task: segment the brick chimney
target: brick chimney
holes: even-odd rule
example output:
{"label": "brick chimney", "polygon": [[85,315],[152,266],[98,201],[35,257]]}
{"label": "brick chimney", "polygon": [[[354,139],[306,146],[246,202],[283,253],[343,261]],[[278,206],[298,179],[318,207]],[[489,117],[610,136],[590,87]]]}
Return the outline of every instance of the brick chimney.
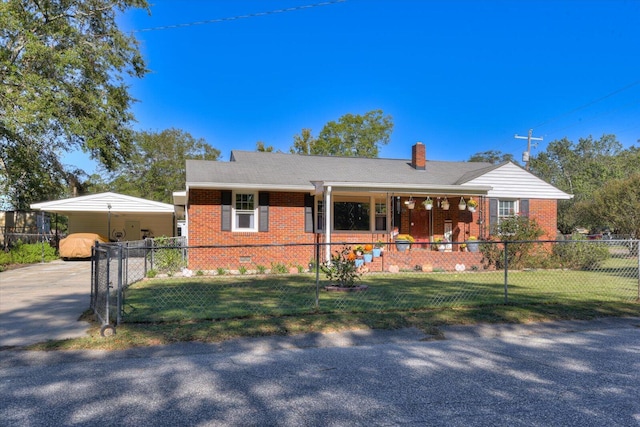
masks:
{"label": "brick chimney", "polygon": [[418,141],[412,148],[412,158],[411,165],[414,169],[419,170],[426,170],[426,149],[425,145]]}

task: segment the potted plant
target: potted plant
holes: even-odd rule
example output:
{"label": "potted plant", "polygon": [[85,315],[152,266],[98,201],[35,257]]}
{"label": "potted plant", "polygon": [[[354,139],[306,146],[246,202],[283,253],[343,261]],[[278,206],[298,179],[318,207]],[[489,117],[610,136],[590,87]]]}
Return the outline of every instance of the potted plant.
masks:
{"label": "potted plant", "polygon": [[473,236],[469,236],[468,240],[467,241],[467,247],[470,253],[471,252],[478,252],[479,250],[479,242],[477,241],[477,237]]}
{"label": "potted plant", "polygon": [[359,245],[355,247],[354,252],[355,252],[357,256],[362,256],[364,252],[364,247],[360,245]]}
{"label": "potted plant", "polygon": [[472,198],[470,198],[467,202],[467,209],[471,212],[475,212],[478,205],[477,201],[476,201]]}
{"label": "potted plant", "polygon": [[401,252],[403,252],[409,249],[410,249],[411,244],[416,241],[415,240],[411,235],[405,234],[401,234],[396,237],[395,241],[397,250]]}
{"label": "potted plant", "polygon": [[431,210],[433,207],[433,200],[429,197],[427,197],[422,203],[426,210]]}
{"label": "potted plant", "polygon": [[441,202],[441,204],[440,205],[443,210],[449,210],[450,205],[448,199],[445,197]]}
{"label": "potted plant", "polygon": [[372,251],[373,255],[373,257],[380,257],[384,246],[384,244],[382,241],[378,241],[375,245]]}
{"label": "potted plant", "polygon": [[460,211],[466,209],[467,205],[463,197],[461,197],[459,203],[458,207]]}
{"label": "potted plant", "polygon": [[415,207],[415,202],[411,196],[405,203],[410,210],[414,209]]}
{"label": "potted plant", "polygon": [[438,251],[443,252],[444,252],[446,248],[446,244],[442,243],[444,242],[444,239],[440,238],[438,238],[435,240]]}

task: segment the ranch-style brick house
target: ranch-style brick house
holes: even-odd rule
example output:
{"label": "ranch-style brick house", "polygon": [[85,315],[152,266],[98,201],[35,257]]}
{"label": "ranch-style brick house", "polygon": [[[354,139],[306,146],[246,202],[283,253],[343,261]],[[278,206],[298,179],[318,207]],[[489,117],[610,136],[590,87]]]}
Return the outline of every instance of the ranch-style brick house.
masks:
{"label": "ranch-style brick house", "polygon": [[[472,236],[478,239],[488,238],[502,218],[518,215],[525,215],[536,220],[546,232],[542,239],[555,239],[557,231],[557,201],[573,197],[511,162],[496,165],[477,162],[451,162],[427,160],[425,144],[417,143],[412,148],[411,159],[389,159],[319,156],[264,152],[232,151],[229,162],[188,160],[186,164],[186,191],[184,195],[189,246],[228,245],[255,245],[247,248],[229,248],[221,260],[219,251],[208,253],[204,247],[189,257],[189,269],[207,269],[222,265],[229,269],[244,263],[254,265],[271,261],[305,265],[313,255],[312,246],[300,251],[270,250],[268,258],[256,245],[367,242],[388,244],[389,257],[395,250],[392,244],[397,234],[410,234],[416,241],[411,252],[414,257],[424,248],[423,258],[433,256],[478,256],[458,252],[459,245],[451,243],[441,255],[430,250],[433,241],[464,242]],[[325,246],[321,258],[326,259],[336,247]],[[399,264],[412,266],[416,258]]]}

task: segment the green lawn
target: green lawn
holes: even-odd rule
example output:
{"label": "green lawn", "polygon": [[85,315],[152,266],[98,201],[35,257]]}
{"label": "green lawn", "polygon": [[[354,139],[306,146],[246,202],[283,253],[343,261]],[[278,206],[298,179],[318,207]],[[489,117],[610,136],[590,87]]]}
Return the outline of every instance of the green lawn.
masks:
{"label": "green lawn", "polygon": [[[279,275],[249,275],[159,279],[147,280],[132,285],[125,293],[124,322],[146,322],[244,318],[259,316],[287,316],[320,313],[345,313],[407,311],[439,308],[466,307],[503,304],[505,300],[504,271],[455,273],[417,273],[384,274],[372,273],[364,276],[359,284],[368,285],[368,290],[360,292],[328,292],[323,289],[327,282],[321,279],[317,302],[315,276],[311,274]],[[630,302],[638,298],[638,267],[633,260],[613,259],[596,271],[547,270],[511,271],[508,277],[508,303],[513,304],[558,304],[569,303]]]}

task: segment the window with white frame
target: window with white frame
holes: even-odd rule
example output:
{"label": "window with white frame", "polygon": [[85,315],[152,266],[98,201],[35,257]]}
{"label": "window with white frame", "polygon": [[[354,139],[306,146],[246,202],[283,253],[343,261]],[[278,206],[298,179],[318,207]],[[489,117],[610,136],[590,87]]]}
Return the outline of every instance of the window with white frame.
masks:
{"label": "window with white frame", "polygon": [[316,231],[320,231],[324,230],[325,224],[325,218],[324,203],[322,200],[318,200],[317,202],[316,219]]}
{"label": "window with white frame", "polygon": [[516,200],[498,200],[498,223],[503,219],[516,217],[518,211],[517,202]]}
{"label": "window with white frame", "polygon": [[387,205],[385,200],[376,199],[375,204],[375,225],[374,227],[375,231],[387,231]]}
{"label": "window with white frame", "polygon": [[254,193],[235,193],[234,209],[233,216],[233,231],[257,231],[257,195]]}
{"label": "window with white frame", "polygon": [[370,220],[371,216],[371,204],[369,198],[359,198],[355,197],[349,198],[336,197],[333,206],[333,229],[337,231],[369,231],[371,228]]}
{"label": "window with white frame", "polygon": [[[385,199],[376,199],[372,197],[342,196],[336,196],[332,201],[331,217],[332,227],[332,231],[378,231],[383,232],[388,229],[387,211],[388,213],[387,203]],[[324,231],[325,227],[325,221],[327,213],[323,199],[316,199],[316,223],[315,225],[316,231]]]}

